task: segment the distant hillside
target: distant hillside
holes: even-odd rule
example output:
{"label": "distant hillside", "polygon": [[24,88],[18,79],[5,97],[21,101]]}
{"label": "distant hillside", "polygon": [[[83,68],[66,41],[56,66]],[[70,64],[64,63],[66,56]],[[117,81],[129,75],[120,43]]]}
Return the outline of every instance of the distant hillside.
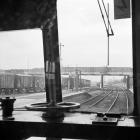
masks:
{"label": "distant hillside", "polygon": [[11,69],[5,70],[5,73],[9,73],[18,74],[26,74],[24,73],[28,74],[26,73],[31,74],[43,74],[44,72],[44,68],[35,68],[31,69]]}
{"label": "distant hillside", "polygon": [[[61,70],[61,72],[76,72],[74,71],[79,70],[83,72],[102,72],[100,73],[107,72],[132,72],[132,68],[130,67],[62,67]],[[0,70],[0,72],[6,71],[4,72],[8,73],[21,74],[29,73],[27,74],[43,74],[44,72],[44,68],[34,68],[32,69],[16,69]]]}
{"label": "distant hillside", "polygon": [[4,73],[5,71],[1,69],[0,68],[0,73]]}

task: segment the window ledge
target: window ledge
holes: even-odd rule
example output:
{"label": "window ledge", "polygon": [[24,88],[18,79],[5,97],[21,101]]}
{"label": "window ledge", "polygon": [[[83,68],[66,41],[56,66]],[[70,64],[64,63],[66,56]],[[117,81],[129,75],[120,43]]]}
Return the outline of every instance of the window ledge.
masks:
{"label": "window ledge", "polygon": [[[9,136],[13,137],[18,136],[25,138],[32,136],[49,137],[73,138],[83,138],[90,139],[88,138],[106,139],[114,137],[120,139],[120,137],[124,136],[130,138],[131,136],[135,137],[133,136],[139,136],[140,139],[140,135],[136,130],[139,130],[140,130],[140,118],[136,117],[126,117],[124,120],[118,121],[117,125],[99,124],[100,125],[94,124],[92,124],[92,118],[94,114],[69,113],[65,114],[65,115],[64,119],[52,121],[42,119],[42,112],[30,111],[14,111],[12,116],[16,119],[13,121],[4,121],[1,116],[0,121],[0,129],[1,133],[0,136],[1,138],[4,134],[4,137]],[[131,135],[133,130],[135,130],[135,133],[135,135]]]}

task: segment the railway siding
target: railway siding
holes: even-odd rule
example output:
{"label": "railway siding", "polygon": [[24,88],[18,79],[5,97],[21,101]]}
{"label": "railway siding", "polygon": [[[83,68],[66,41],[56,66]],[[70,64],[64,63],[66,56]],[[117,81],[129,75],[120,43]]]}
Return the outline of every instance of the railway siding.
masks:
{"label": "railway siding", "polygon": [[[112,90],[107,90],[103,92],[102,90],[99,92],[94,94],[89,92],[93,92],[92,91],[88,92],[89,95],[93,95],[90,97],[90,96],[85,100],[82,99],[82,102],[80,99],[82,98],[80,98],[76,100],[70,100],[70,98],[69,97],[69,101],[76,101],[80,103],[81,103],[81,105],[80,109],[77,109],[73,111],[80,112],[90,113],[95,112],[99,112],[113,114],[127,114],[125,115],[132,113],[134,107],[133,98],[133,93],[128,90],[127,90],[123,88],[114,88],[113,86]],[[110,87],[109,89],[111,89]]]}

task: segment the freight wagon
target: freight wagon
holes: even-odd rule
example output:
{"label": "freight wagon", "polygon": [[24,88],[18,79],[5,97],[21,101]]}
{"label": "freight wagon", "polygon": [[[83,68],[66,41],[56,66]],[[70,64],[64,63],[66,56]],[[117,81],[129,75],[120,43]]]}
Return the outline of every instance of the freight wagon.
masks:
{"label": "freight wagon", "polygon": [[20,93],[27,92],[27,93],[30,92],[40,92],[45,91],[45,80],[44,76],[40,75],[33,75],[17,74],[0,74],[0,93],[10,94],[14,92]]}
{"label": "freight wagon", "polygon": [[61,77],[61,81],[62,89],[74,89],[75,87],[75,82],[78,82],[78,87],[81,88],[90,87],[91,85],[91,81],[86,79],[78,79],[77,81],[75,77]]}
{"label": "freight wagon", "polygon": [[4,93],[3,92],[6,94],[10,93],[8,92],[13,92],[13,90],[15,83],[15,75],[11,74],[0,74],[0,93]]}
{"label": "freight wagon", "polygon": [[[21,93],[38,92],[44,92],[45,90],[45,76],[43,75],[35,75],[19,74],[15,74],[8,73],[4,74],[0,74],[0,93],[8,94],[17,93]],[[79,88],[90,87],[91,81],[89,80],[84,79],[76,80],[76,78],[74,77],[61,77],[61,81],[62,89],[68,90],[66,89],[72,89],[72,91],[75,87],[75,82],[78,82],[78,86]]]}
{"label": "freight wagon", "polygon": [[86,87],[90,87],[91,85],[91,81],[86,79],[81,79],[80,86],[81,88]]}
{"label": "freight wagon", "polygon": [[70,89],[74,89],[74,82],[75,78],[71,77],[61,77],[61,83],[62,89],[66,89],[64,90]]}

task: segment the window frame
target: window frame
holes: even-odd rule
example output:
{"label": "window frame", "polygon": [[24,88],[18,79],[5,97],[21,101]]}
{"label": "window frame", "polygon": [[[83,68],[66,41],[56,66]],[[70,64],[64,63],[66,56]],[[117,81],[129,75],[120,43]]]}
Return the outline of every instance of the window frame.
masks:
{"label": "window frame", "polygon": [[133,114],[137,116],[140,116],[140,93],[139,95],[140,89],[140,74],[139,76],[140,70],[140,66],[139,62],[140,58],[139,54],[140,52],[140,47],[139,49],[140,41],[139,37],[140,35],[140,31],[138,21],[139,23],[139,16],[138,16],[140,13],[140,1],[134,0],[131,1],[132,5],[132,46],[133,62],[133,81],[134,97],[134,109]]}

